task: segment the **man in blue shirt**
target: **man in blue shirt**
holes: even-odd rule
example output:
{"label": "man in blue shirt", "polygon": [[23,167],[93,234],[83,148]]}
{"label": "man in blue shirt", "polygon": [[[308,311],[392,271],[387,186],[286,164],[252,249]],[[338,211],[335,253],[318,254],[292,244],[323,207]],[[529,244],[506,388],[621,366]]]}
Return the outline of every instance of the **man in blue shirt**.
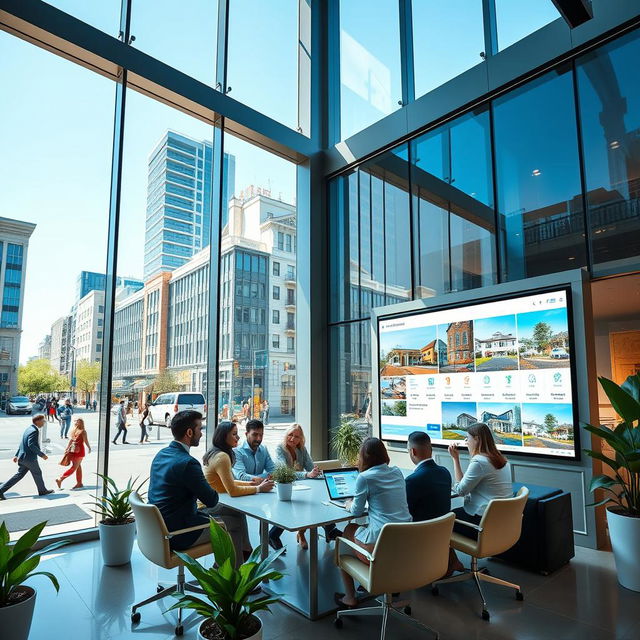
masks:
{"label": "man in blue shirt", "polygon": [[246,423],[246,440],[241,447],[237,447],[234,451],[235,455],[235,462],[233,468],[233,474],[237,480],[248,481],[252,481],[258,479],[263,479],[269,476],[275,467],[275,465],[266,447],[261,444],[264,436],[264,425],[260,420],[252,419]]}
{"label": "man in blue shirt", "polygon": [[[218,495],[205,479],[201,465],[190,453],[190,447],[198,446],[202,433],[202,414],[194,410],[184,410],[176,413],[171,422],[171,429],[174,439],[168,446],[158,452],[154,458],[151,466],[148,502],[158,506],[169,532],[209,523],[209,517],[197,509],[197,499],[208,507],[214,507],[218,502]],[[170,548],[177,550],[183,550],[195,545],[209,540],[209,529],[205,528],[170,538]]]}

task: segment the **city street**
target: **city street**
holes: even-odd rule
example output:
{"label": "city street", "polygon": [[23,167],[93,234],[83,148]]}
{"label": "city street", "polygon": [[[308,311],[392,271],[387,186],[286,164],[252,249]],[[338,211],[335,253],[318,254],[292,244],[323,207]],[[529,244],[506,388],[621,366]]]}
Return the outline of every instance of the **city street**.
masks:
{"label": "city street", "polygon": [[[50,442],[40,444],[49,457],[47,461],[39,460],[46,486],[56,492],[46,497],[39,497],[30,473],[6,493],[7,501],[0,501],[0,514],[10,513],[75,504],[85,511],[92,519],[53,525],[46,529],[45,533],[58,533],[93,526],[93,518],[88,503],[96,489],[98,413],[80,409],[74,414],[84,419],[92,451],[86,456],[82,465],[84,490],[70,490],[75,484],[75,476],[66,479],[61,490],[56,489],[55,479],[66,469],[59,464],[68,440],[60,439],[59,422],[47,423],[41,439],[49,438]],[[150,427],[150,443],[138,444],[140,437],[137,415],[133,415],[130,420],[127,438],[129,445],[110,445],[109,474],[119,487],[126,485],[130,476],[147,479],[152,460],[158,450],[168,444],[172,438],[170,430],[161,426]],[[31,416],[7,416],[3,411],[0,415],[0,483],[5,482],[17,471],[17,465],[12,460],[24,430],[31,423]],[[264,442],[273,453],[285,430],[292,422],[284,422],[269,425],[265,431]],[[190,451],[196,459],[202,459],[206,446],[206,437],[202,438],[200,446]],[[19,532],[11,533],[12,539],[19,537]]]}

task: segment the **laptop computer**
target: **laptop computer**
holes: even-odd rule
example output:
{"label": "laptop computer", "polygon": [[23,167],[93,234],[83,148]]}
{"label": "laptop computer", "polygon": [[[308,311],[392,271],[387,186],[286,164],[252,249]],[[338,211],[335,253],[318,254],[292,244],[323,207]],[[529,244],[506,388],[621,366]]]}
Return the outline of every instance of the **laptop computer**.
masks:
{"label": "laptop computer", "polygon": [[357,468],[353,467],[330,470],[325,470],[323,474],[329,497],[331,503],[337,506],[344,508],[346,500],[354,497],[356,481],[359,472]]}

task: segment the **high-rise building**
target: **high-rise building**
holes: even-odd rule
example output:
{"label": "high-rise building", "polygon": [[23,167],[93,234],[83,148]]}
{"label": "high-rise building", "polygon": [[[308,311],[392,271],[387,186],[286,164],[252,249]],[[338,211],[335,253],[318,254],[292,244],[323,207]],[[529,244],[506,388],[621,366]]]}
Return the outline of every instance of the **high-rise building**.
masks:
{"label": "high-rise building", "polygon": [[[149,161],[145,239],[144,280],[163,271],[171,271],[184,264],[195,254],[208,246],[211,231],[213,146],[209,141],[199,141],[169,130],[152,151]],[[235,177],[235,159],[233,155],[225,154],[223,164],[224,182],[222,200],[225,204],[232,194]],[[227,224],[223,214],[222,225]],[[226,212],[226,205],[221,209]]]}
{"label": "high-rise building", "polygon": [[17,371],[20,353],[20,338],[22,330],[24,291],[28,243],[36,225],[31,223],[8,218],[0,217],[0,298],[2,306],[0,313],[0,402],[15,394],[17,389]]}
{"label": "high-rise building", "polygon": [[50,359],[53,369],[64,375],[69,375],[71,372],[71,348],[73,344],[74,320],[74,316],[70,314],[59,318],[51,325],[51,355]]}
{"label": "high-rise building", "polygon": [[37,358],[40,359],[50,360],[51,356],[51,334],[47,334],[40,343],[38,349],[38,354]]}
{"label": "high-rise building", "polygon": [[[106,275],[102,273],[87,271],[81,271],[77,278],[76,299],[76,303],[86,296],[90,291],[105,291],[106,287]],[[116,281],[116,288],[119,295],[129,295],[139,290],[143,287],[143,281],[135,278],[117,276]]]}
{"label": "high-rise building", "polygon": [[73,341],[74,352],[73,357],[76,363],[85,360],[89,362],[99,362],[102,357],[102,346],[105,296],[104,290],[92,290],[77,303],[74,319],[75,321]]}

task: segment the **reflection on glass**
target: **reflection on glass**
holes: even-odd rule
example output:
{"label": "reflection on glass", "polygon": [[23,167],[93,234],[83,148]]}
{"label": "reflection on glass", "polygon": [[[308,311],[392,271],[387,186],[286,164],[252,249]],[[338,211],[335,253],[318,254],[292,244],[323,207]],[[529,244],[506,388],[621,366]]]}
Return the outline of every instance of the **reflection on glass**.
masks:
{"label": "reflection on glass", "polygon": [[218,0],[191,0],[182,7],[172,0],[132,0],[131,17],[131,33],[135,40],[132,45],[144,52],[208,85],[215,85],[215,69],[217,53],[217,32]]}
{"label": "reflection on glass", "polygon": [[504,278],[511,280],[581,267],[586,264],[583,218],[572,73],[560,70],[551,72],[494,102],[494,118],[498,204]]}
{"label": "reflection on glass", "polygon": [[551,0],[538,0],[534,2],[527,0],[495,0],[498,43],[499,50],[503,50],[532,33],[560,17],[557,9]]}
{"label": "reflection on glass", "polygon": [[118,35],[120,28],[121,0],[101,0],[97,1],[79,0],[44,0],[49,4],[115,37]]}
{"label": "reflection on glass", "polygon": [[[0,59],[12,62],[0,68],[2,86],[11,88],[0,105],[0,137],[9,153],[0,154],[0,209],[5,217],[0,217],[0,408],[0,450],[15,452],[32,415],[53,408],[41,433],[41,447],[50,458],[40,462],[46,488],[58,490],[54,481],[66,470],[58,464],[73,432],[73,419],[82,417],[93,452],[82,461],[83,479],[74,474],[64,479],[55,504],[69,504],[75,513],[68,523],[46,527],[45,534],[83,529],[94,524],[94,517],[87,506],[90,489],[94,487],[99,436],[99,412],[94,410],[101,372],[105,302],[104,293],[115,87],[113,82],[5,33],[0,33]],[[39,500],[31,474],[5,491],[5,513],[45,507],[49,503]],[[68,399],[74,404],[68,427],[59,421],[52,401]],[[19,470],[9,454],[0,459],[0,482],[4,483]],[[72,486],[84,483],[84,488],[71,492]]]}
{"label": "reflection on glass", "polygon": [[235,173],[233,181],[225,171],[225,180],[229,185],[229,196],[224,203],[228,213],[221,235],[220,288],[219,382],[218,413],[220,418],[251,416],[262,419],[267,423],[290,422],[295,419],[297,286],[296,251],[296,170],[295,165],[228,134],[224,134],[225,151],[235,158]]}
{"label": "reflection on glass", "polygon": [[341,138],[346,139],[399,108],[398,101],[402,99],[400,65],[399,16],[398,2],[394,0],[381,0],[375,3],[375,11],[367,0],[340,0],[340,57],[341,105]]}
{"label": "reflection on glass", "polygon": [[299,0],[231,0],[229,7],[228,59],[227,86],[232,88],[230,95],[240,101],[296,130],[299,126],[298,111],[298,6]]}
{"label": "reflection on glass", "polygon": [[483,220],[475,221],[469,216],[463,216],[457,215],[452,211],[450,215],[450,232],[451,254],[450,258],[451,270],[451,291],[457,291],[487,286],[496,282],[495,261],[495,244],[492,220],[488,229]]}
{"label": "reflection on glass", "polygon": [[419,97],[441,85],[482,61],[480,53],[485,51],[484,42],[482,0],[449,0],[445,3],[432,0],[414,0],[412,4],[413,16],[413,37],[415,80],[415,96]]}
{"label": "reflection on glass", "polygon": [[637,62],[640,58],[640,34],[636,31],[582,58],[577,66],[579,95],[591,244],[594,263],[602,265],[616,261],[618,267],[640,255],[640,86],[637,80]]}

